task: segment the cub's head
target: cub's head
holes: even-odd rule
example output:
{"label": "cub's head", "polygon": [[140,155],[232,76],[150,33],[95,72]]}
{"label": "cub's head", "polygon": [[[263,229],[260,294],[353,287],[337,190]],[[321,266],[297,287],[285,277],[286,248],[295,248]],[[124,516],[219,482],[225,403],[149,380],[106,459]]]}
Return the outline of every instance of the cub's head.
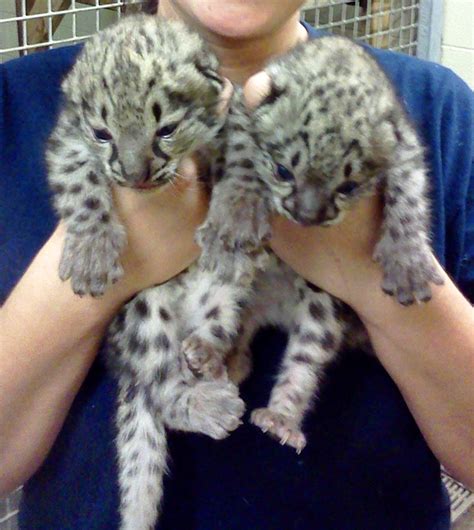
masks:
{"label": "cub's head", "polygon": [[201,39],[181,24],[159,19],[153,16],[140,15],[126,18],[114,26],[98,34],[87,42],[72,70],[62,83],[65,105],[55,137],[70,133],[80,138],[81,149],[85,149],[100,162],[108,178],[120,185],[147,189],[165,184],[175,177],[177,168],[183,157],[211,141],[222,126],[225,118],[220,109],[224,81],[218,73],[217,59],[206,49]]}
{"label": "cub's head", "polygon": [[324,83],[316,76],[312,76],[307,69],[301,72],[289,60],[269,66],[262,76],[266,76],[265,98],[252,110],[252,128],[256,142],[266,158],[265,170],[262,176],[271,190],[275,209],[281,214],[303,225],[329,225],[339,222],[354,201],[372,191],[379,178],[383,175],[396,140],[392,127],[373,122],[370,108],[357,107],[352,99],[337,97],[337,83]]}

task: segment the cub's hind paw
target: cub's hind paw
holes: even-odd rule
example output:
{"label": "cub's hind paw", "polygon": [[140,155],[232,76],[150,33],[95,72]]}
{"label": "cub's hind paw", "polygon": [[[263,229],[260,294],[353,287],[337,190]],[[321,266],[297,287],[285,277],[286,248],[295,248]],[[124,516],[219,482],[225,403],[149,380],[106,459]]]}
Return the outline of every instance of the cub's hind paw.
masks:
{"label": "cub's hind paw", "polygon": [[264,432],[279,440],[281,445],[288,445],[294,448],[299,455],[306,445],[306,437],[301,431],[299,423],[284,415],[271,410],[270,408],[260,408],[254,410],[251,415],[251,422],[258,427]]}
{"label": "cub's hind paw", "polygon": [[239,396],[237,387],[231,383],[218,381],[203,381],[196,384],[193,389],[189,401],[189,410],[188,414],[192,423],[193,431],[205,434],[215,439],[223,439],[242,424],[241,418],[245,410],[245,405],[243,401]]}

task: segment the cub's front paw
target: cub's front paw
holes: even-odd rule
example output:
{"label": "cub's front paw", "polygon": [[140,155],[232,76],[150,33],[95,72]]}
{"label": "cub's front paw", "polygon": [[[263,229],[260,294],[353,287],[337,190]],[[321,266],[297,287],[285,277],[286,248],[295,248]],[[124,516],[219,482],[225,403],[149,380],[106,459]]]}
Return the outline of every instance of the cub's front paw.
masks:
{"label": "cub's front paw", "polygon": [[119,280],[124,273],[119,261],[120,254],[125,244],[126,238],[124,230],[121,228],[89,235],[83,234],[67,234],[64,247],[59,266],[59,277],[64,281],[70,278],[72,288],[75,294],[82,295],[89,295],[96,297],[103,295],[107,287]]}
{"label": "cub's front paw", "polygon": [[206,221],[197,231],[196,240],[203,250],[202,263],[206,268],[211,270],[223,268],[223,256],[229,255],[228,261],[232,264],[232,257],[234,253],[252,254],[260,251],[271,236],[271,229],[269,221],[269,209],[265,199],[258,197],[241,197],[228,201],[224,204],[214,208]]}
{"label": "cub's front paw", "polygon": [[258,427],[264,432],[279,440],[281,445],[288,445],[296,449],[299,455],[306,445],[306,437],[302,432],[299,423],[284,415],[268,408],[260,408],[254,410],[251,415],[251,422]]}
{"label": "cub's front paw", "polygon": [[182,351],[185,357],[188,366],[195,376],[201,378],[208,380],[227,379],[227,371],[223,359],[223,355],[221,351],[217,349],[214,345],[200,338],[199,336],[192,334],[183,341],[182,346]]}
{"label": "cub's front paw", "polygon": [[382,287],[385,293],[396,297],[399,303],[406,306],[411,305],[416,301],[421,302],[428,302],[432,296],[430,283],[441,286],[444,282],[435,265],[434,259],[426,244],[406,243],[402,245],[394,245],[392,241],[383,238],[375,248],[374,260],[381,264],[384,273]]}

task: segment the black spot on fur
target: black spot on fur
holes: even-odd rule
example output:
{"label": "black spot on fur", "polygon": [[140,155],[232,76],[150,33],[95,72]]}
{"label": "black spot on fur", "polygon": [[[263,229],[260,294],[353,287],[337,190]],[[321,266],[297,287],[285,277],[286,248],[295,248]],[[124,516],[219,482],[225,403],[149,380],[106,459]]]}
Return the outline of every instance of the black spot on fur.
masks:
{"label": "black spot on fur", "polygon": [[115,326],[118,331],[123,331],[123,330],[125,326],[125,310],[123,310],[118,313],[113,322]]}
{"label": "black spot on fur", "polygon": [[312,118],[312,113],[310,112],[308,112],[304,120],[303,125],[306,126],[308,125]]}
{"label": "black spot on fur", "polygon": [[147,352],[148,348],[148,342],[144,339],[140,338],[136,332],[130,335],[128,342],[128,347],[131,354],[135,354],[139,356],[143,356]]}
{"label": "black spot on fur", "polygon": [[395,242],[399,240],[400,238],[400,233],[396,228],[392,227],[389,229],[389,233],[391,237]]}
{"label": "black spot on fur", "polygon": [[102,119],[106,122],[107,120],[107,110],[105,106],[103,106],[101,110],[101,115]]}
{"label": "black spot on fur", "polygon": [[101,202],[98,198],[94,197],[88,197],[83,203],[85,207],[91,210],[96,210],[101,206]]}
{"label": "black spot on fur", "polygon": [[70,193],[75,194],[79,194],[82,190],[83,188],[81,184],[75,184],[69,189]]}
{"label": "black spot on fur", "polygon": [[154,380],[155,383],[162,384],[168,378],[169,374],[169,366],[168,364],[164,364],[158,368],[157,369],[155,373]]}
{"label": "black spot on fur", "polygon": [[225,331],[223,327],[219,325],[215,325],[211,327],[211,334],[215,337],[220,340],[225,341],[227,337]]}
{"label": "black spot on fur", "polygon": [[117,160],[118,158],[118,150],[115,144],[112,144],[112,152],[109,160],[109,164],[111,164]]}
{"label": "black spot on fur", "polygon": [[100,222],[104,224],[106,224],[110,222],[110,214],[106,212],[103,212],[100,218]]}
{"label": "black spot on fur", "polygon": [[171,344],[169,339],[166,333],[162,332],[156,337],[155,342],[155,346],[159,349],[166,351],[170,349]]}
{"label": "black spot on fur", "polygon": [[149,317],[150,313],[148,305],[146,301],[144,300],[138,299],[140,300],[137,300],[134,307],[136,312],[141,318],[145,318]]}
{"label": "black spot on fur", "polygon": [[307,148],[308,150],[309,148],[309,136],[307,132],[305,131],[303,131],[299,133],[299,134],[305,144]]}
{"label": "black spot on fur", "polygon": [[97,175],[93,171],[89,172],[87,176],[87,180],[92,184],[94,185],[98,185],[99,183],[99,179]]}
{"label": "black spot on fur", "polygon": [[325,331],[322,338],[321,339],[321,346],[326,349],[334,349],[336,342],[334,334],[328,331]]}
{"label": "black spot on fur", "polygon": [[161,107],[159,104],[160,103],[155,102],[153,105],[152,109],[155,119],[157,123],[160,121],[162,112]]}
{"label": "black spot on fur", "polygon": [[293,156],[291,160],[292,167],[295,168],[298,164],[300,161],[300,153],[298,150]]}
{"label": "black spot on fur", "polygon": [[315,320],[319,321],[324,319],[326,315],[326,312],[324,307],[321,303],[317,302],[311,302],[309,306],[309,310],[310,314]]}
{"label": "black spot on fur", "polygon": [[79,161],[69,165],[63,167],[62,170],[64,173],[68,174],[76,172],[79,169],[86,164],[87,161]]}
{"label": "black spot on fur", "polygon": [[220,314],[220,310],[218,306],[214,306],[211,310],[206,313],[205,318],[208,319],[216,319],[218,318]]}
{"label": "black spot on fur", "polygon": [[394,195],[393,194],[389,194],[386,198],[386,204],[389,206],[394,206],[397,202],[397,197]]}
{"label": "black spot on fur", "polygon": [[171,317],[169,313],[165,308],[161,307],[159,309],[159,314],[162,320],[164,321],[168,321],[172,318]]}

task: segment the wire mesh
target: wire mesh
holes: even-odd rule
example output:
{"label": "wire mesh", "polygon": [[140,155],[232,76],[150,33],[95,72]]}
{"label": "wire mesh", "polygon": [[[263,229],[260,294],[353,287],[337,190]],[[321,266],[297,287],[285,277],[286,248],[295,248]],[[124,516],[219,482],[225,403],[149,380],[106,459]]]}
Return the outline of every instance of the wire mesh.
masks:
{"label": "wire mesh", "polygon": [[416,56],[417,48],[418,19],[420,6],[420,0],[360,0],[349,2],[342,0],[313,0],[306,3],[303,13],[303,19],[318,28],[334,33],[343,35],[363,41],[373,46],[398,51]]}
{"label": "wire mesh", "polygon": [[[2,0],[0,7],[0,62],[32,52],[82,41],[89,36],[113,23],[129,10],[136,10],[140,0]],[[374,46],[400,51],[412,55],[416,55],[419,6],[421,0],[356,0],[351,2],[342,0],[311,0],[305,4],[302,14],[302,18],[316,27],[362,40]]]}
{"label": "wire mesh", "polygon": [[116,22],[125,12],[136,10],[139,0],[2,0],[0,7],[0,62],[33,52],[82,41],[96,32]]}

